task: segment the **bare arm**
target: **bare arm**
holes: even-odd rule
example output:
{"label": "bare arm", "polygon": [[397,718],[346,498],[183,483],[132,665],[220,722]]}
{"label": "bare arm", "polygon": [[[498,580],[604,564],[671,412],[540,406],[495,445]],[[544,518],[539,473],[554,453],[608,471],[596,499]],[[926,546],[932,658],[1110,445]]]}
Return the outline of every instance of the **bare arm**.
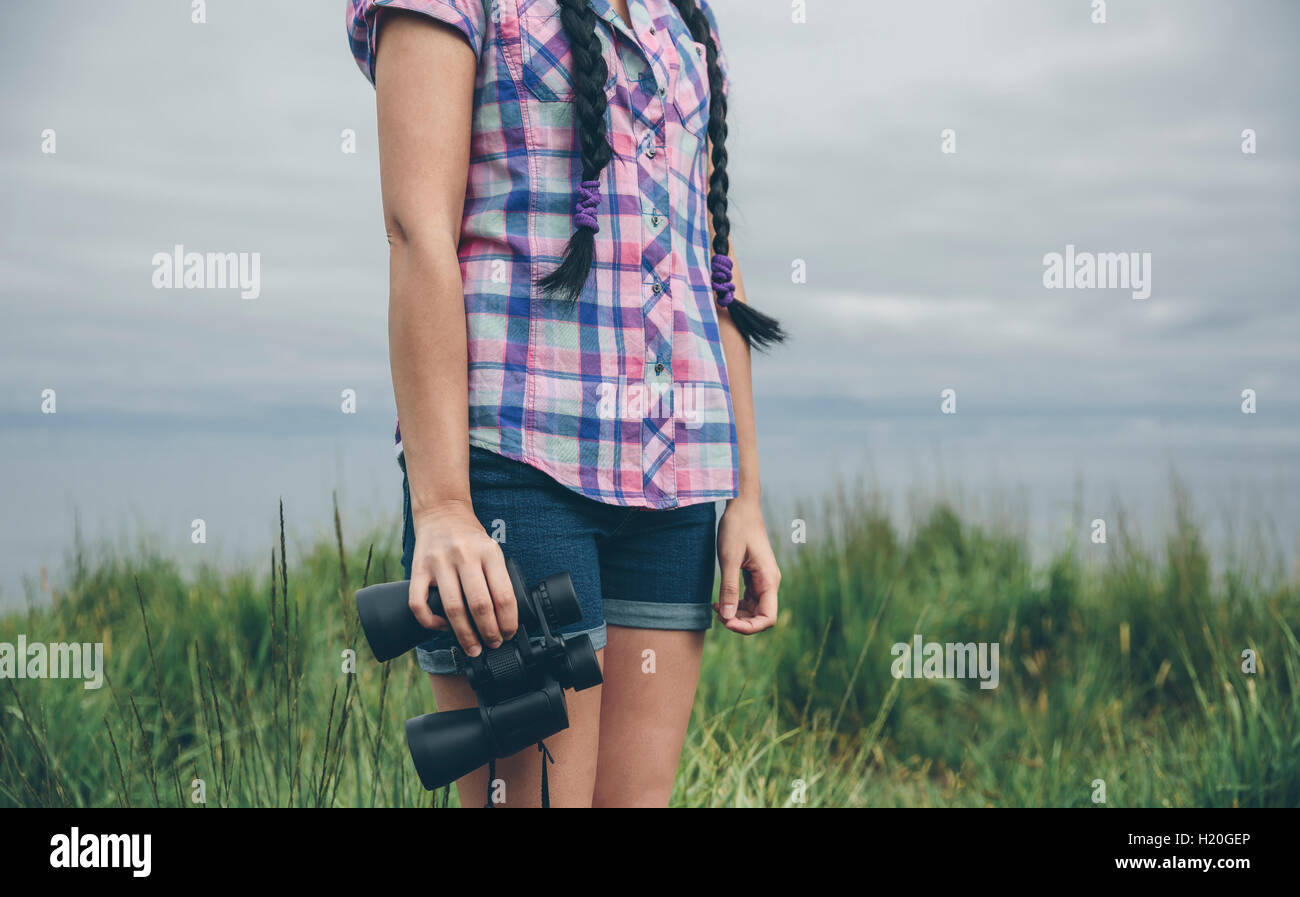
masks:
{"label": "bare arm", "polygon": [[400,421],[416,542],[411,578],[410,607],[427,628],[446,628],[426,607],[429,585],[437,585],[448,619],[462,647],[473,657],[482,650],[473,627],[492,648],[514,633],[517,622],[515,602],[499,545],[486,534],[473,512],[468,480],[468,401],[466,316],[457,250],[468,174],[470,131],[476,63],[474,52],[457,31],[421,16],[384,11],[376,69],[380,167],[385,224],[390,245],[389,343],[394,391]]}
{"label": "bare arm", "polygon": [[[737,497],[729,501],[718,527],[717,546],[722,579],[716,609],[726,628],[742,634],[752,634],[774,626],[777,616],[780,573],[766,533],[761,507],[761,492],[752,386],[751,355],[749,347],[728,314],[718,310],[720,333],[726,364],[737,434],[739,471],[739,489]],[[733,263],[734,303],[747,301],[740,269],[729,239],[728,253]],[[745,575],[744,592],[742,597],[740,583],[742,569]],[[710,244],[714,236],[710,220]]]}
{"label": "bare arm", "polygon": [[[739,463],[739,500],[751,501],[757,505],[761,498],[755,417],[753,405],[751,352],[729,315],[719,312],[721,338],[726,362],[737,432]],[[732,281],[735,286],[734,301],[744,302],[746,295],[739,263],[735,261],[734,251],[729,240],[729,254],[733,258]]]}

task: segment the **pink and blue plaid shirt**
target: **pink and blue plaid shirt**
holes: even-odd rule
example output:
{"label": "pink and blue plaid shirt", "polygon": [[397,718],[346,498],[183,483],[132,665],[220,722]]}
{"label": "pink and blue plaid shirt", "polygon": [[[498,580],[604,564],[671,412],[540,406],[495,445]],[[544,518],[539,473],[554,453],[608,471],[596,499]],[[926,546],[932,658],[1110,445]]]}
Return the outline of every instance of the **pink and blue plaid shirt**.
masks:
{"label": "pink and blue plaid shirt", "polygon": [[[366,76],[374,82],[377,12],[402,7],[458,28],[478,56],[470,161],[459,250],[468,326],[469,442],[532,465],[573,490],[604,503],[662,509],[733,497],[739,484],[736,432],[711,280],[706,178],[709,89],[703,44],[696,43],[670,0],[630,0],[631,29],[606,0],[590,0],[608,69],[608,136],[615,155],[601,176],[594,272],[576,306],[544,298],[532,284],[559,263],[570,235],[581,168],[574,128],[572,60],[555,0],[349,0],[348,27],[353,54]],[[717,41],[716,23],[706,3],[701,3]]]}

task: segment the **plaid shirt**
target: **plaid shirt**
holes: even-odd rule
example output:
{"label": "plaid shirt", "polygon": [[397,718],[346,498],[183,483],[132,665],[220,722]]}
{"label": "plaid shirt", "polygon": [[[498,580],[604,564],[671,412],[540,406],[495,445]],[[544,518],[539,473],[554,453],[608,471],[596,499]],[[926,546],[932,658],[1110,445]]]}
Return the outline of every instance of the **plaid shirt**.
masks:
{"label": "plaid shirt", "polygon": [[[594,272],[576,306],[543,298],[532,283],[559,263],[570,235],[581,166],[574,130],[572,60],[554,0],[349,0],[348,27],[353,55],[373,83],[377,11],[384,7],[411,9],[457,28],[478,57],[469,169],[459,250],[468,326],[469,442],[529,464],[583,495],[613,505],[667,508],[733,497],[739,484],[736,432],[711,280],[706,178],[709,89],[703,45],[695,42],[670,0],[630,0],[631,29],[606,0],[590,0],[609,73],[607,132],[615,156],[601,174]],[[715,38],[718,34],[711,10],[701,1]]]}

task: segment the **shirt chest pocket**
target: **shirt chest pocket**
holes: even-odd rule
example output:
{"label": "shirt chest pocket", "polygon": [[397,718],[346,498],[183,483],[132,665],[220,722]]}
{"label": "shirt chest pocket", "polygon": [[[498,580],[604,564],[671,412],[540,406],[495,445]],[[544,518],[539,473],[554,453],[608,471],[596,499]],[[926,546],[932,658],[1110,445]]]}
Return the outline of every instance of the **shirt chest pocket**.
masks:
{"label": "shirt chest pocket", "polygon": [[681,123],[691,133],[703,138],[708,125],[710,94],[705,44],[691,40],[688,34],[676,39],[679,63],[674,94],[674,103]]}
{"label": "shirt chest pocket", "polygon": [[[574,72],[575,60],[557,8],[550,11],[537,11],[520,15],[519,24],[522,84],[533,98],[542,102],[572,102],[574,97]],[[613,99],[616,87],[616,61],[610,45],[597,26],[596,34],[607,69],[605,91],[607,100]],[[536,3],[530,9],[553,6],[549,3]]]}

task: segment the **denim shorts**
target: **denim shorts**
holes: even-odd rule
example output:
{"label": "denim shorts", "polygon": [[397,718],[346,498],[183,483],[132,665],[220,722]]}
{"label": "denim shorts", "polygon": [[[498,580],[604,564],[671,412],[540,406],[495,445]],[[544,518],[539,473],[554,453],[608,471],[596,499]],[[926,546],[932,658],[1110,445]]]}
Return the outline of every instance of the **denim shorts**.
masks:
{"label": "denim shorts", "polygon": [[[569,572],[582,610],[582,620],[561,628],[562,634],[588,633],[596,650],[606,645],[606,624],[638,628],[676,630],[707,630],[711,626],[716,557],[716,510],[713,501],[661,510],[604,504],[574,492],[532,466],[477,446],[470,446],[469,475],[473,508],[488,534],[499,540],[505,556],[517,562],[528,586],[553,573]],[[433,632],[431,639],[417,648],[418,663],[425,672],[454,675],[456,668],[451,649],[458,643],[451,632]],[[410,577],[414,545],[409,486],[404,474],[403,570]]]}

